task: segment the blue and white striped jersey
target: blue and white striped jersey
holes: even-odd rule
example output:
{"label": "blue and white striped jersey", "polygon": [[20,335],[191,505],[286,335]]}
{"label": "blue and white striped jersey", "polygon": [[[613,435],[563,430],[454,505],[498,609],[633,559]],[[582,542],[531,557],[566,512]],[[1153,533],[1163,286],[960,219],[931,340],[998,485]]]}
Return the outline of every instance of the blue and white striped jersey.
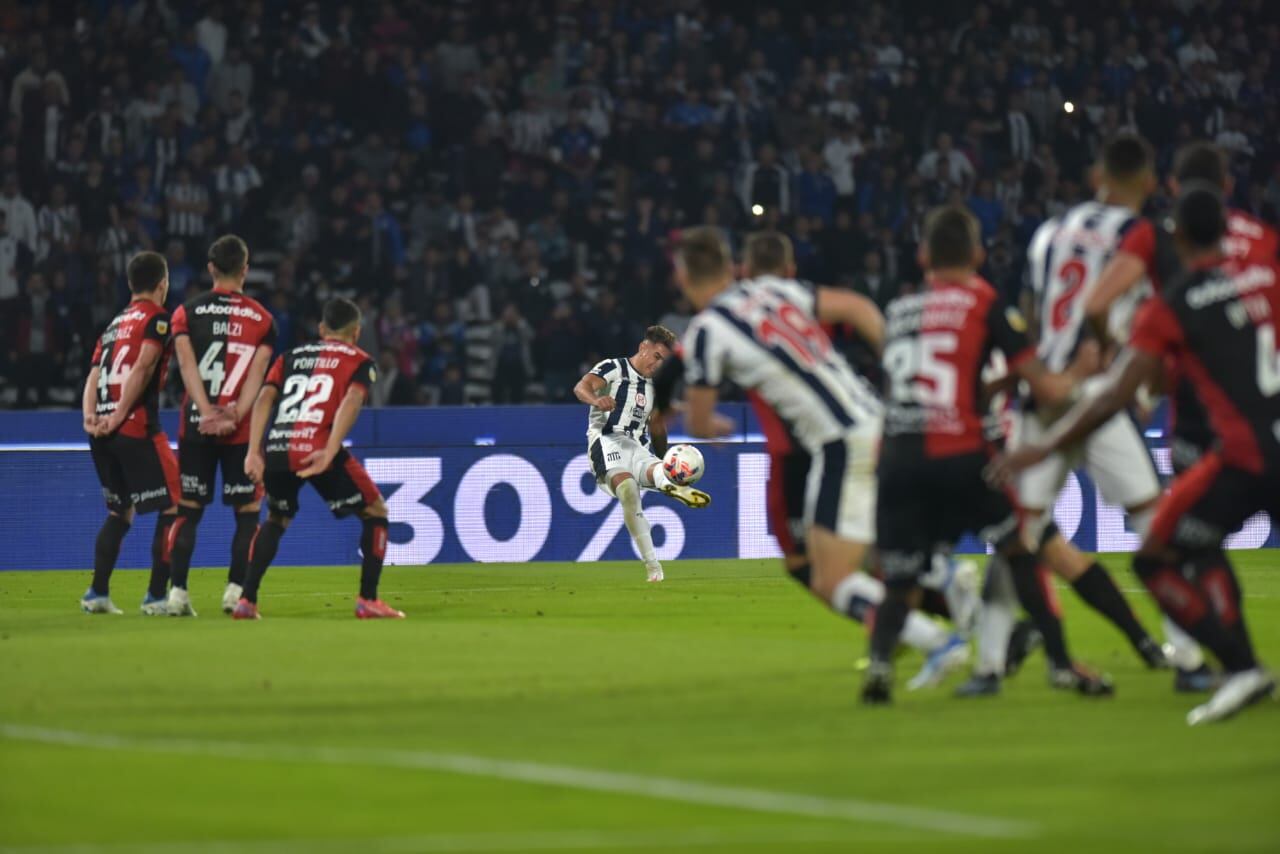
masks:
{"label": "blue and white striped jersey", "polygon": [[[1077,205],[1062,216],[1045,222],[1036,231],[1028,248],[1027,280],[1036,302],[1039,324],[1037,354],[1052,371],[1062,371],[1068,367],[1081,340],[1085,318],[1084,305],[1088,293],[1117,249],[1123,236],[1140,218],[1128,208],[1091,201]],[[1145,288],[1134,288],[1111,311],[1113,329],[1126,330],[1138,303],[1146,296]]]}
{"label": "blue and white striped jersey", "polygon": [[778,415],[796,442],[811,453],[854,430],[877,437],[882,429],[883,407],[871,385],[854,371],[834,347],[816,317],[815,289],[794,280],[764,276],[734,283],[693,319],[684,339],[685,381],[690,386],[717,386],[727,380],[749,391]]}
{"label": "blue and white striped jersey", "polygon": [[602,360],[590,372],[604,379],[607,384],[603,392],[615,400],[615,409],[606,412],[590,406],[587,436],[589,445],[602,435],[624,435],[634,439],[649,447],[648,421],[653,405],[653,391],[651,379],[640,375],[626,357]]}

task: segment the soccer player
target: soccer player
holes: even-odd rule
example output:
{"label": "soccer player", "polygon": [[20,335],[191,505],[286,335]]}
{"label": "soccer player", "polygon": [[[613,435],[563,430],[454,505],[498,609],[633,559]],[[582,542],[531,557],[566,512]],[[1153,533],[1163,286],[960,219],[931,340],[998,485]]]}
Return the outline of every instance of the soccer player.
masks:
{"label": "soccer player", "polygon": [[354,513],[362,519],[360,545],[363,561],[355,614],[359,619],[402,618],[406,615],[381,601],[377,594],[387,543],[388,525],[387,508],[379,491],[359,461],[343,447],[376,378],[374,360],[356,345],[361,329],[360,309],[348,299],[334,298],[324,306],[320,328],[322,341],[297,347],[276,359],[254,404],[244,469],[251,482],[264,485],[269,509],[267,521],[260,525],[250,547],[250,561],[241,598],[232,612],[233,619],[260,619],[257,605],[260,583],[277,551],[280,540],[299,507],[299,491],[308,480],[338,519]]}
{"label": "soccer player", "polygon": [[1037,443],[1017,449],[992,467],[992,480],[1001,481],[1096,430],[1132,401],[1142,384],[1158,382],[1165,359],[1173,359],[1204,405],[1216,437],[1212,448],[1173,482],[1134,560],[1134,569],[1168,616],[1220,660],[1228,676],[1209,701],[1191,710],[1186,721],[1192,725],[1224,719],[1275,691],[1275,680],[1258,664],[1245,622],[1241,587],[1222,544],[1226,536],[1251,515],[1263,510],[1280,524],[1280,354],[1280,264],[1227,257],[1222,248],[1229,216],[1216,185],[1188,183],[1176,204],[1174,242],[1184,269],[1139,311],[1129,344],[1113,365],[1105,391],[1076,405]]}
{"label": "soccer player", "polygon": [[96,539],[93,580],[80,605],[85,613],[122,613],[109,598],[109,582],[123,541],[136,514],[161,511],[152,540],[152,568],[147,600],[163,597],[168,580],[167,536],[180,492],[177,462],[158,421],[158,402],[165,375],[170,337],[170,320],[164,304],[168,291],[168,269],[163,255],[144,250],[127,263],[127,280],[134,299],[110,323],[96,344],[82,397],[84,428],[90,437],[90,449],[109,513]]}
{"label": "soccer player", "polygon": [[601,487],[620,501],[624,509],[624,521],[645,565],[649,582],[660,582],[665,577],[653,545],[650,525],[642,510],[640,488],[648,488],[662,492],[697,510],[709,505],[711,496],[690,486],[675,484],[666,477],[661,460],[667,445],[666,427],[662,419],[654,416],[653,376],[665,359],[669,359],[676,339],[671,331],[661,326],[650,326],[634,355],[601,361],[575,385],[574,392],[577,399],[590,406],[587,435],[589,458],[593,473]]}
{"label": "soccer player", "polygon": [[222,471],[222,502],[234,509],[235,524],[227,586],[222,599],[223,611],[230,614],[241,596],[250,544],[258,525],[261,489],[245,475],[251,409],[266,375],[275,339],[275,326],[271,314],[257,301],[243,293],[248,267],[248,250],[243,240],[233,234],[218,238],[208,249],[208,268],[214,287],[176,310],[173,317],[174,348],[186,390],[179,439],[179,461],[183,494],[171,535],[171,588],[162,609],[171,616],[195,616],[187,588],[191,558],[196,542],[196,531],[206,506],[213,501],[218,468]]}
{"label": "soccer player", "polygon": [[981,473],[994,448],[988,435],[994,430],[981,397],[981,371],[995,348],[1007,356],[1010,372],[1025,380],[1041,404],[1058,405],[1077,390],[1073,376],[1048,371],[1027,341],[1025,320],[1015,308],[1005,305],[993,287],[975,273],[983,259],[978,223],[965,208],[952,206],[934,209],[927,218],[920,262],[928,272],[925,289],[889,304],[884,362],[889,388],[876,511],[877,545],[888,591],[871,636],[871,660],[861,696],[865,703],[886,703],[891,698],[892,656],[909,609],[919,595],[919,578],[931,568],[933,550],[952,545],[968,530],[992,544],[1008,564],[1017,596],[1040,630],[1052,666],[1051,684],[1095,695],[1111,693],[1110,683],[1071,662],[1061,624],[1050,610],[1036,573],[1036,556],[1022,543],[1015,497],[987,487]]}
{"label": "soccer player", "polygon": [[[761,399],[788,435],[811,458],[804,479],[801,525],[809,569],[809,586],[813,593],[842,614],[866,581],[858,571],[872,541],[876,451],[881,429],[882,407],[874,391],[833,348],[821,322],[848,323],[877,348],[883,339],[883,320],[872,302],[847,290],[811,286],[770,275],[735,283],[729,250],[718,230],[710,226],[685,231],[676,254],[676,278],[697,313],[686,334],[683,347],[685,363],[685,428],[695,436],[721,436],[732,430],[732,422],[715,412],[720,384],[731,381]],[[777,453],[777,435],[772,435],[769,446]]]}
{"label": "soccer player", "polygon": [[[1124,235],[1138,220],[1138,212],[1155,183],[1151,153],[1144,140],[1124,134],[1106,143],[1094,173],[1096,197],[1041,225],[1028,246],[1028,291],[1024,296],[1024,308],[1040,360],[1052,372],[1067,371],[1085,347],[1097,347],[1088,341],[1082,299]],[[1091,607],[1120,629],[1149,668],[1169,666],[1159,644],[1151,638],[1102,564],[1082,554],[1061,535],[1053,519],[1052,508],[1072,469],[1082,465],[1107,501],[1125,508],[1135,531],[1145,532],[1161,490],[1159,477],[1140,430],[1126,413],[1121,413],[1081,446],[1055,455],[1022,474],[1016,486],[1019,503],[1027,516],[1025,537],[1040,548],[1041,560]],[[1034,442],[1061,412],[1039,405],[1033,396],[1022,401],[1014,442]],[[1002,618],[998,605],[983,616],[987,625],[978,632],[980,660],[990,660],[983,647],[1003,650],[1007,639],[991,628],[1000,622],[1011,630],[1012,620]],[[978,671],[962,692],[964,696],[997,690],[999,673]],[[1086,395],[1103,381],[1100,376],[1083,384]]]}

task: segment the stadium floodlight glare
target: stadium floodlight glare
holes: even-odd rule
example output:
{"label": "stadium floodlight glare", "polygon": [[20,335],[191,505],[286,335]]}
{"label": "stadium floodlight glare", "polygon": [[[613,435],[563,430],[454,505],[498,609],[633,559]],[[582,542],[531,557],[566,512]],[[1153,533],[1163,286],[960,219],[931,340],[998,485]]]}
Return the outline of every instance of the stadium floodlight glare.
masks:
{"label": "stadium floodlight glare", "polygon": [[758,203],[752,205],[751,211],[754,216],[762,216],[764,212],[764,207]]}
{"label": "stadium floodlight glare", "polygon": [[1066,113],[1073,113],[1075,108],[1073,102],[1067,101],[1063,103],[1063,108]]}

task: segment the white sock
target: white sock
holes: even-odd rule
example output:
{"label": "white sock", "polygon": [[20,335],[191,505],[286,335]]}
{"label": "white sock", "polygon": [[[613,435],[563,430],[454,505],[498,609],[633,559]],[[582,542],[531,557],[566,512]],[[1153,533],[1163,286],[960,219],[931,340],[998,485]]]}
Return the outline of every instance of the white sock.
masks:
{"label": "white sock", "polygon": [[856,617],[851,608],[856,598],[867,605],[874,606],[882,602],[885,594],[884,587],[880,581],[861,571],[855,571],[847,576],[838,583],[832,594],[830,603],[833,609],[842,614]]}
{"label": "white sock", "polygon": [[656,465],[652,467],[650,475],[652,482],[652,487],[660,491],[664,490],[666,486],[673,485],[665,475],[662,465]]}
{"label": "white sock", "polygon": [[983,604],[976,629],[977,649],[977,664],[975,673],[1003,676],[1005,671],[1008,646],[1015,622],[1017,600],[1008,565],[1003,559],[993,555],[988,565]]}
{"label": "white sock", "polygon": [[1189,670],[1196,670],[1204,664],[1203,654],[1196,640],[1189,635],[1166,615],[1162,623],[1163,630],[1166,641],[1172,649],[1171,659],[1174,665],[1180,669]]}
{"label": "white sock", "polygon": [[657,561],[652,539],[650,525],[642,510],[639,489],[634,479],[628,477],[614,489],[624,509],[624,521],[646,564]]}
{"label": "white sock", "polygon": [[902,643],[915,649],[928,653],[946,643],[949,638],[949,634],[942,626],[917,610],[913,610],[908,613],[900,639]]}

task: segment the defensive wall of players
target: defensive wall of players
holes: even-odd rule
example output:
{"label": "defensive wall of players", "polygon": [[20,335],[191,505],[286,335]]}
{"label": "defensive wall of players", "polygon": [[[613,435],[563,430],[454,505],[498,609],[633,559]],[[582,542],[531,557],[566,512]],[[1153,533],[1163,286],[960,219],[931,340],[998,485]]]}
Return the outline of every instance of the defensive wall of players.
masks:
{"label": "defensive wall of players", "polygon": [[[580,406],[529,406],[446,409],[384,409],[365,412],[351,434],[351,446],[385,494],[392,521],[387,562],[400,565],[475,561],[496,562],[630,560],[636,557],[623,523],[621,506],[596,489],[589,473]],[[84,568],[92,563],[92,544],[102,516],[102,502],[77,412],[14,412],[0,416],[0,570]],[[779,554],[767,528],[765,492],[768,463],[759,429],[748,407],[733,404],[721,407],[742,429],[722,445],[702,445],[708,472],[700,485],[714,497],[710,509],[693,512],[654,493],[644,499],[660,561],[682,558],[766,558]],[[1129,551],[1137,545],[1117,509],[1101,503],[1087,477],[1071,478],[1055,510],[1060,527],[1084,550]],[[333,525],[318,498],[309,490],[303,492],[303,510],[281,547],[278,565],[358,564],[359,560],[347,524]],[[193,566],[224,566],[232,516],[214,505],[202,524]],[[1264,518],[1255,518],[1228,542],[1232,548],[1280,547],[1280,536]],[[150,565],[150,535],[127,537],[120,557],[121,568]],[[1168,455],[1157,436],[1147,438],[1160,471],[1168,473]],[[170,439],[177,436],[176,412],[161,416]],[[154,516],[135,522],[149,532]],[[977,544],[969,540],[961,549],[976,550]],[[681,439],[678,425],[671,440]]]}

